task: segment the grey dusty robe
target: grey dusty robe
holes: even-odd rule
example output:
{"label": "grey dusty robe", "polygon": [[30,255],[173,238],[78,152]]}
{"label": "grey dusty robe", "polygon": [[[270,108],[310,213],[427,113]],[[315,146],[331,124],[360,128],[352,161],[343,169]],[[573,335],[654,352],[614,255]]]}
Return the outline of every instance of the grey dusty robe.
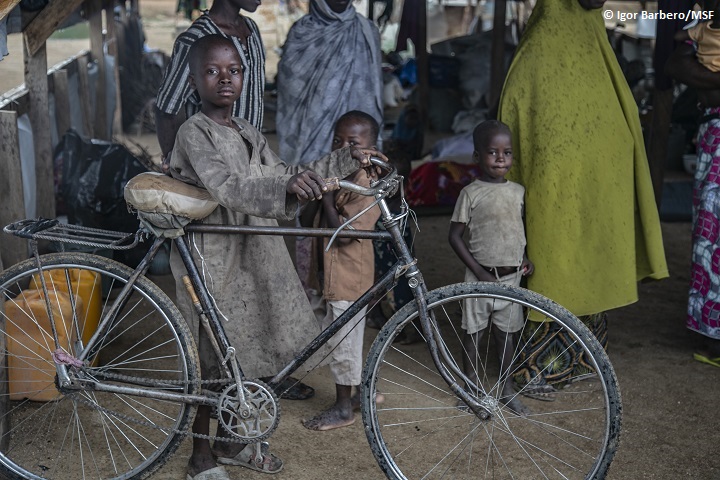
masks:
{"label": "grey dusty robe", "polygon": [[[282,237],[271,236],[200,234],[189,237],[196,263],[202,272],[219,309],[230,320],[223,323],[231,344],[235,346],[244,372],[250,378],[272,375],[281,369],[303,347],[319,333],[319,326],[306,297]],[[344,177],[358,169],[358,163],[350,156],[349,148],[339,150],[315,162],[301,166],[287,166],[270,149],[261,133],[244,119],[233,119],[241,128],[240,132],[216,123],[200,112],[183,123],[178,133],[170,164],[172,176],[207,189],[221,205],[202,222],[215,224],[269,226],[277,225],[276,219],[293,220],[298,206],[297,200],[286,196],[286,184],[291,176],[305,169],[312,169],[324,177]],[[172,251],[171,267],[176,280],[178,306],[197,336],[199,321],[181,281],[186,269],[176,251]],[[204,345],[201,337],[200,352],[204,378],[216,376],[217,363],[211,349]],[[202,265],[198,249],[205,261]]]}

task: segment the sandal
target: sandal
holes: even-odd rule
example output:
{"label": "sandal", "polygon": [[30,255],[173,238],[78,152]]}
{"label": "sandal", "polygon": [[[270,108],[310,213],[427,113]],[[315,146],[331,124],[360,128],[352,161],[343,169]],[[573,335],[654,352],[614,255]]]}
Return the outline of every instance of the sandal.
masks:
{"label": "sandal", "polygon": [[714,358],[704,355],[700,353],[694,353],[693,356],[694,359],[699,362],[711,365],[716,367],[720,367],[720,357],[716,357]]}
{"label": "sandal", "polygon": [[263,473],[271,474],[275,474],[281,471],[284,465],[283,461],[268,451],[269,445],[265,442],[260,442],[259,452],[256,456],[257,444],[249,444],[233,457],[217,457],[217,463],[221,465],[239,466]]}

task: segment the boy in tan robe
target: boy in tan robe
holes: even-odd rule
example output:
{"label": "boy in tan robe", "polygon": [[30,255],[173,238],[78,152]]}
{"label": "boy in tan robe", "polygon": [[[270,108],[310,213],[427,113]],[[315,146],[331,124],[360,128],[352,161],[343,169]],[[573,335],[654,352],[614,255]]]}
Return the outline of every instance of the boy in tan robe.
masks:
{"label": "boy in tan robe", "polygon": [[[186,121],[179,130],[170,161],[170,174],[174,177],[206,189],[221,205],[203,221],[212,224],[276,226],[278,219],[293,220],[300,203],[321,199],[326,188],[322,177],[346,177],[367,163],[370,154],[383,157],[375,151],[346,148],[302,167],[287,167],[269,148],[266,140],[258,130],[245,120],[231,116],[232,105],[242,89],[242,66],[237,50],[223,36],[211,35],[195,41],[190,52],[191,81],[202,99],[201,111]],[[205,234],[189,237],[195,261],[203,274],[219,311],[229,319],[224,324],[230,343],[236,347],[240,363],[247,378],[273,375],[288,362],[319,332],[316,320],[299,281],[283,239],[275,236]],[[211,448],[209,440],[195,437],[188,467],[188,480],[224,480],[230,478],[222,465],[236,465],[267,473],[276,473],[282,469],[282,460],[252,444],[245,447],[237,443],[217,442]],[[178,306],[190,324],[197,329],[198,319],[181,280],[186,271],[176,251],[172,253],[171,265],[176,281]],[[218,362],[201,328],[199,346],[203,379],[214,378],[219,372]],[[199,406],[193,433],[209,434],[210,407]],[[220,427],[217,436],[227,436]]]}

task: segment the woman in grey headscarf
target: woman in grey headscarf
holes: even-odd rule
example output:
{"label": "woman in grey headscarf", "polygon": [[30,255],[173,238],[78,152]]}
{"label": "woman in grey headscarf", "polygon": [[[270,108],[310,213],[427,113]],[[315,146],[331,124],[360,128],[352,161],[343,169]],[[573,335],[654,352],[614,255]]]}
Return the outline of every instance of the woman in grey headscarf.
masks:
{"label": "woman in grey headscarf", "polygon": [[[322,156],[330,151],[335,121],[346,113],[355,109],[370,114],[381,126],[383,118],[381,50],[379,30],[372,21],[357,13],[350,0],[311,0],[309,13],[293,24],[284,45],[277,73],[278,104],[276,127],[279,143],[279,156],[288,164],[304,164]],[[311,239],[298,237],[296,241],[296,265],[298,274],[305,289],[309,289]],[[310,297],[315,293],[308,291]]]}
{"label": "woman in grey headscarf", "polygon": [[383,109],[380,34],[373,22],[357,13],[350,0],[311,0],[309,13],[296,22],[290,29],[278,67],[277,83],[278,91],[278,109],[276,119],[280,158],[288,164],[304,164],[330,151],[334,124],[341,115],[352,110],[358,110],[368,113],[382,125]]}

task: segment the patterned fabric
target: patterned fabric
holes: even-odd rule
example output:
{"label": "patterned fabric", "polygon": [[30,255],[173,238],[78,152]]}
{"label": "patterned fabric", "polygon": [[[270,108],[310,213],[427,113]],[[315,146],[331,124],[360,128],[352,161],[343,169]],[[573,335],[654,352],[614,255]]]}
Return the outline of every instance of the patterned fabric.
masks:
{"label": "patterned fabric", "polygon": [[372,116],[382,125],[383,116],[380,35],[374,23],[357,13],[351,3],[343,13],[332,12],[324,0],[311,0],[309,13],[294,24],[288,35],[278,67],[277,83],[278,91],[278,108],[276,122],[280,157],[289,164],[303,164],[320,157],[331,143],[335,123],[340,116],[352,110],[360,110]]}
{"label": "patterned fabric", "polygon": [[[549,384],[557,388],[574,381],[580,380],[594,371],[581,349],[574,345],[572,339],[553,322],[538,322],[529,320],[524,329],[520,343],[524,347],[517,362],[519,366],[514,375],[516,384],[520,387],[530,384],[534,386]],[[603,347],[607,350],[607,314],[604,312],[596,314],[578,317],[593,333]]]}
{"label": "patterned fabric", "polygon": [[[248,120],[257,130],[262,128],[264,108],[263,97],[265,78],[265,53],[258,25],[251,19],[243,16],[252,34],[247,38],[247,48],[243,45],[239,38],[226,35],[212,20],[206,11],[186,31],[179,35],[175,42],[171,59],[157,95],[156,103],[161,112],[176,115],[184,105],[187,118],[200,111],[200,99],[197,93],[190,85],[188,79],[189,74],[188,55],[190,46],[199,38],[213,34],[219,34],[231,40],[239,52],[243,68],[243,87],[240,98],[235,102],[232,115]],[[320,154],[312,160],[320,158]]]}
{"label": "patterned fabric", "polygon": [[[720,341],[720,250],[718,246],[720,242],[720,119],[713,119],[700,126],[698,137],[698,156],[693,198],[693,240],[691,280],[689,295],[687,326],[689,329]],[[720,114],[720,108],[706,109],[705,115]]]}

